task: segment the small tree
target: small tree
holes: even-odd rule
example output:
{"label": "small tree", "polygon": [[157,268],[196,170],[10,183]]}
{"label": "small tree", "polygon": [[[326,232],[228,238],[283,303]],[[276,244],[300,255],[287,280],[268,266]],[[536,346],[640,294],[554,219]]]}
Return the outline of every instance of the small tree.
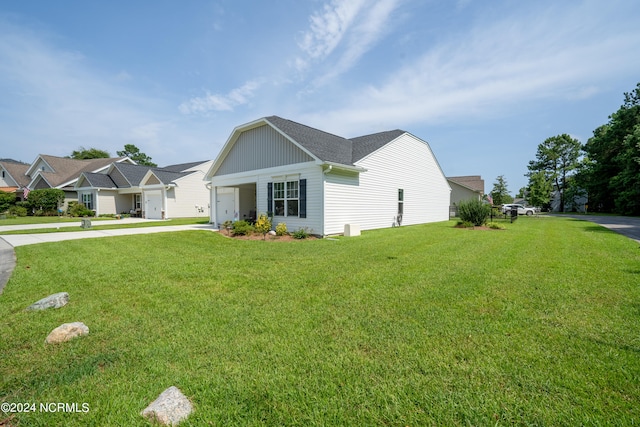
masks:
{"label": "small tree", "polygon": [[550,205],[550,198],[553,188],[553,184],[544,171],[529,173],[529,183],[527,201],[531,206],[536,206],[544,209],[548,209]]}
{"label": "small tree", "polygon": [[492,190],[490,194],[492,195],[494,205],[500,205],[510,203],[514,200],[509,194],[506,180],[503,175],[497,177]]}
{"label": "small tree", "polygon": [[35,210],[42,211],[43,213],[55,211],[61,206],[65,198],[65,192],[60,189],[51,188],[47,189],[43,189],[33,190],[29,192],[27,200],[29,207]]}
{"label": "small tree", "polygon": [[490,206],[477,199],[469,199],[471,200],[461,201],[458,204],[458,215],[462,221],[471,223],[475,226],[480,226],[486,223],[490,215],[491,210]]}
{"label": "small tree", "polygon": [[255,230],[260,233],[263,234],[263,240],[266,240],[266,235],[271,229],[271,225],[272,227],[271,221],[266,214],[260,214],[257,219],[254,226]]}

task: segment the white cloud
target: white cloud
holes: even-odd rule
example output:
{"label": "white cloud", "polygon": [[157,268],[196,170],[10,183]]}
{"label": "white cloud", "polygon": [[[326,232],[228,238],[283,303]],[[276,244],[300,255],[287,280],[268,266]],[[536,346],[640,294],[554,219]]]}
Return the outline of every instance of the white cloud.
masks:
{"label": "white cloud", "polygon": [[345,2],[335,0],[324,5],[322,12],[313,14],[310,18],[310,27],[299,42],[299,46],[305,55],[296,59],[295,64],[297,71],[306,71],[314,64],[327,61],[329,57],[338,57],[330,61],[329,70],[314,80],[316,85],[320,85],[352,68],[358,61],[388,30],[391,13],[399,4],[399,0],[361,0]]}
{"label": "white cloud", "polygon": [[245,83],[240,87],[234,89],[225,95],[207,93],[205,96],[193,98],[183,103],[179,106],[179,110],[184,114],[202,114],[214,111],[233,111],[235,107],[249,103],[255,92],[262,84],[262,79],[255,79]]}
{"label": "white cloud", "polygon": [[343,96],[347,101],[332,110],[312,113],[306,116],[310,123],[329,122],[337,126],[332,131],[348,135],[369,128],[372,124],[384,126],[417,123],[441,124],[476,118],[485,118],[508,114],[521,103],[544,100],[586,98],[598,92],[597,83],[619,73],[630,73],[640,65],[640,61],[629,56],[640,43],[640,31],[604,31],[600,23],[602,18],[588,2],[583,11],[574,7],[546,9],[533,17],[529,12],[518,16],[506,16],[498,22],[490,23],[480,20],[473,29],[442,44],[431,47],[412,62],[393,72],[381,84],[371,84]]}

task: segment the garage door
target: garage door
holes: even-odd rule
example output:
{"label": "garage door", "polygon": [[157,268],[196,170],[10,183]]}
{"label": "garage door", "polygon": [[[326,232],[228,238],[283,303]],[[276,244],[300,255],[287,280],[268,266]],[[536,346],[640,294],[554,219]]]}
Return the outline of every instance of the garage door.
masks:
{"label": "garage door", "polygon": [[162,219],[162,196],[160,192],[149,192],[145,193],[146,199],[146,218],[151,219]]}

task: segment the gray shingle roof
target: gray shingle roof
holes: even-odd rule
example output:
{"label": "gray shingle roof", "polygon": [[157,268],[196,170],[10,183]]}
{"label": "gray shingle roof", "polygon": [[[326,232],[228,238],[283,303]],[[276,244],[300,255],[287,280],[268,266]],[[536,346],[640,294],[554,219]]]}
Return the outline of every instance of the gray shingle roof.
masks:
{"label": "gray shingle roof", "polygon": [[175,172],[162,169],[153,169],[154,175],[159,179],[162,184],[168,184],[178,179],[191,174],[195,172]]}
{"label": "gray shingle roof", "polygon": [[348,165],[352,165],[400,136],[407,132],[397,129],[349,139],[328,133],[305,125],[275,116],[269,116],[264,119],[270,123],[285,134],[298,143],[316,157],[323,161]]}
{"label": "gray shingle roof", "polygon": [[270,123],[298,143],[315,156],[324,161],[345,164],[351,164],[352,152],[352,142],[348,139],[325,132],[317,129],[275,116],[271,116],[264,118]]}
{"label": "gray shingle roof", "polygon": [[382,132],[359,137],[353,138],[351,140],[353,144],[353,151],[352,162],[354,163],[358,161],[394,140],[406,132],[398,129],[395,130]]}
{"label": "gray shingle roof", "polygon": [[199,162],[193,162],[173,165],[169,165],[164,167],[158,168],[156,169],[160,169],[173,172],[182,172],[186,170],[207,162],[208,161],[201,161]]}
{"label": "gray shingle roof", "polygon": [[89,173],[85,172],[84,176],[91,187],[98,188],[116,188],[117,186],[110,176],[105,174],[99,173]]}
{"label": "gray shingle roof", "polygon": [[141,181],[149,169],[153,168],[149,166],[137,165],[119,163],[114,165],[121,173],[130,184],[133,188],[139,186]]}

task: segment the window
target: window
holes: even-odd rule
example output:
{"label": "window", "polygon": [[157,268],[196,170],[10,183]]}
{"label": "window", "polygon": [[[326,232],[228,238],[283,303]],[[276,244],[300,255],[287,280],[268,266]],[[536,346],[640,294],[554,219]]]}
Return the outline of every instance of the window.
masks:
{"label": "window", "polygon": [[135,194],[135,200],[134,205],[135,203],[135,208],[136,210],[141,209],[141,194]]}
{"label": "window", "polygon": [[403,189],[398,189],[398,215],[403,215],[403,206],[404,198]]}
{"label": "window", "polygon": [[84,206],[88,209],[93,210],[93,194],[89,193],[86,193],[82,194],[82,202]]}
{"label": "window", "polygon": [[288,181],[286,182],[277,182],[273,183],[273,197],[274,215],[279,216],[297,216],[306,217],[301,215],[300,214],[300,181]]}

